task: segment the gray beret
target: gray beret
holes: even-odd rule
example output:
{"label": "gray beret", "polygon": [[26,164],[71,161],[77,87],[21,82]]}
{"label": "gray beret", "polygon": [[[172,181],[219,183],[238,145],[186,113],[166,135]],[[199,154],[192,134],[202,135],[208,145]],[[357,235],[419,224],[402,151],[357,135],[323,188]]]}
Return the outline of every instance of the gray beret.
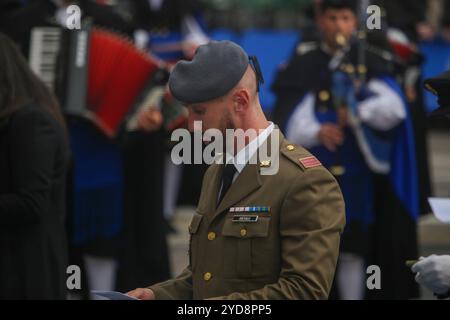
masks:
{"label": "gray beret", "polygon": [[199,46],[191,62],[184,60],[178,62],[171,73],[169,80],[169,88],[175,98],[184,103],[200,103],[212,100],[226,95],[242,78],[249,64],[249,57],[240,46],[230,41],[212,41],[207,44]]}

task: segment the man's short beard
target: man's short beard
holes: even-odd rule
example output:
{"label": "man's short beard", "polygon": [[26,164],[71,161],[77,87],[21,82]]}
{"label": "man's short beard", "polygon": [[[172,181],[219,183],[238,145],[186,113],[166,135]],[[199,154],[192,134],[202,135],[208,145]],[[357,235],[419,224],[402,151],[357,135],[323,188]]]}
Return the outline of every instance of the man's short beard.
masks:
{"label": "man's short beard", "polygon": [[[223,117],[222,123],[224,124],[224,130],[229,129],[235,129],[235,125],[231,116],[231,113],[227,110],[229,109],[225,109],[225,111]],[[225,135],[225,132],[224,133]]]}

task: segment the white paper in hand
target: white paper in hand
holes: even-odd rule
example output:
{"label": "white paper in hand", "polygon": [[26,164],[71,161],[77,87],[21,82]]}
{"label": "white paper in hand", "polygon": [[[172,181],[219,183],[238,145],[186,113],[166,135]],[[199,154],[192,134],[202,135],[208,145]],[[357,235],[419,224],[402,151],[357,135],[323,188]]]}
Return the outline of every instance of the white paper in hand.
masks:
{"label": "white paper in hand", "polygon": [[434,214],[436,218],[442,222],[446,223],[450,223],[450,198],[428,198],[429,203]]}
{"label": "white paper in hand", "polygon": [[135,298],[122,293],[113,291],[108,291],[92,290],[91,293],[94,297],[94,299],[97,298],[96,300],[139,300]]}

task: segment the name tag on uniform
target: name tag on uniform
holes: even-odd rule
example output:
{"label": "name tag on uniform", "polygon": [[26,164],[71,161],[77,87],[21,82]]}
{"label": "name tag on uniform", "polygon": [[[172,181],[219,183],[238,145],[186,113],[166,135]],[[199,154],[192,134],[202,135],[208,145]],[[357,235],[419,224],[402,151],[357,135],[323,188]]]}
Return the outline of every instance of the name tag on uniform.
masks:
{"label": "name tag on uniform", "polygon": [[248,223],[257,222],[258,220],[258,216],[256,215],[236,215],[232,217],[232,222],[241,223]]}

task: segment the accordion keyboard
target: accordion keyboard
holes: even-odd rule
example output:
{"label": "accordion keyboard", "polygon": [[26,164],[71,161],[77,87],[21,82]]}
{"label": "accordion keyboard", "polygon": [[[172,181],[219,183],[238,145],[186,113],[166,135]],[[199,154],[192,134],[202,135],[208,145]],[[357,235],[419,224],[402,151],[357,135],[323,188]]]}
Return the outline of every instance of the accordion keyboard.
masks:
{"label": "accordion keyboard", "polygon": [[29,61],[31,68],[53,92],[54,89],[57,59],[60,49],[62,30],[61,28],[53,27],[37,27],[32,30],[31,35]]}

